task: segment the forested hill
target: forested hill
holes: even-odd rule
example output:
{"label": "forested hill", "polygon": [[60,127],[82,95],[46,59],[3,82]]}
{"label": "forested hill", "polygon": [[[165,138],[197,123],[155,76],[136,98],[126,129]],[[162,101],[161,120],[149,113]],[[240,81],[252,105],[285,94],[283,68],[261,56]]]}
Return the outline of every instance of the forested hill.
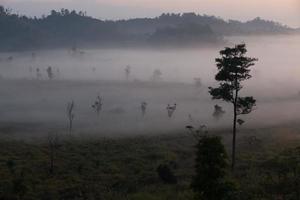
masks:
{"label": "forested hill", "polygon": [[177,14],[163,14],[156,18],[144,18],[114,21],[104,21],[87,16],[82,12],[70,11],[66,9],[59,11],[52,11],[48,16],[44,16],[40,18],[31,18],[15,14],[9,10],[0,5],[0,50],[4,51],[13,50],[24,50],[42,48],[49,48],[83,46],[105,47],[110,46],[151,45],[195,45],[208,44],[222,42],[224,36],[258,34],[287,34],[295,31],[288,27],[275,22],[263,20],[259,18],[246,22],[235,21],[231,20],[227,21],[213,16],[201,15],[197,15],[193,13]]}

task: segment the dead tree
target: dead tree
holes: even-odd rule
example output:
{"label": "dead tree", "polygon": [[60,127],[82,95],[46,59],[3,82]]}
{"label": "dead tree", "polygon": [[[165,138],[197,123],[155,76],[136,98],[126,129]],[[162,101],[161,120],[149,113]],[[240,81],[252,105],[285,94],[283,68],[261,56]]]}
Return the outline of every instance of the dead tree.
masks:
{"label": "dead tree", "polygon": [[144,117],[146,115],[147,105],[148,105],[147,102],[142,102],[141,105],[142,116]]}
{"label": "dead tree", "polygon": [[128,64],[125,69],[126,80],[127,80],[128,82],[129,78],[131,72],[131,68]]}
{"label": "dead tree", "polygon": [[95,111],[95,113],[96,111],[98,118],[102,109],[103,102],[102,98],[98,95],[93,105],[92,106],[92,107]]}
{"label": "dead tree", "polygon": [[74,101],[72,101],[68,103],[67,106],[67,111],[66,109],[67,113],[67,117],[69,121],[69,131],[70,135],[72,133],[73,123],[74,117],[75,119],[74,108],[75,106]]}
{"label": "dead tree", "polygon": [[52,80],[54,77],[53,71],[51,66],[48,66],[47,71],[46,69],[49,80]]}
{"label": "dead tree", "polygon": [[171,118],[172,118],[173,115],[176,110],[177,106],[176,102],[174,105],[169,105],[168,103],[166,110],[167,108],[168,117]]}

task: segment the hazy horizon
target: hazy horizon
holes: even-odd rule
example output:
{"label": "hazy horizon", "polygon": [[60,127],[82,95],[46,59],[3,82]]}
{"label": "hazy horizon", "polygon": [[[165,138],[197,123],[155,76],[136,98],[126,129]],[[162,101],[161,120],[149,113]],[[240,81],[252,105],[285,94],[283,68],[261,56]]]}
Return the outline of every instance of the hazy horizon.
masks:
{"label": "hazy horizon", "polygon": [[141,1],[133,0],[88,0],[84,1],[74,0],[20,0],[0,0],[0,4],[10,8],[17,13],[29,16],[41,16],[44,14],[48,14],[52,9],[57,10],[63,8],[86,11],[89,16],[105,20],[112,20],[136,18],[149,17],[155,17],[163,13],[173,13],[194,12],[200,14],[214,15],[226,19],[226,20],[231,19],[243,21],[247,21],[259,17],[269,20],[273,20],[292,27],[300,27],[300,2],[297,0],[267,0],[263,1],[255,0],[242,2],[237,0],[186,0],[184,3],[179,0],[165,0],[161,1],[155,0],[139,0]]}

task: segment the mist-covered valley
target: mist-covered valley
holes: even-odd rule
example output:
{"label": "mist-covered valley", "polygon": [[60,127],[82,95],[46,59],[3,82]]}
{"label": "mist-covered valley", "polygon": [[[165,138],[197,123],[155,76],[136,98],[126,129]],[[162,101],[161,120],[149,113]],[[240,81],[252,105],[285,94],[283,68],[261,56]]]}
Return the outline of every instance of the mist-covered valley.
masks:
{"label": "mist-covered valley", "polygon": [[0,0],[0,199],[7,200],[218,200],[300,200],[300,78],[299,59],[300,55],[299,0],[282,0],[248,1],[226,0],[211,1],[205,0],[137,0],[90,0],[86,1],[72,0],[34,0],[26,1]]}
{"label": "mist-covered valley", "polygon": [[[11,133],[18,133],[35,135],[46,134],[50,131],[67,132],[68,128],[68,121],[66,110],[68,102],[74,101],[75,105],[74,114],[74,132],[94,134],[101,136],[128,135],[134,134],[143,135],[185,131],[185,126],[191,124],[198,126],[205,124],[211,129],[230,128],[232,117],[232,106],[220,101],[212,101],[208,91],[208,86],[215,86],[214,76],[217,71],[215,64],[215,58],[219,57],[219,50],[225,46],[220,46],[205,48],[168,49],[144,48],[65,49],[0,53],[1,66],[0,70],[1,80],[0,118],[2,130]],[[244,93],[254,96],[257,100],[255,111],[245,117],[246,121],[241,128],[265,127],[295,122],[300,118],[298,109],[300,102],[300,85],[298,63],[300,49],[300,36],[284,36],[236,37],[227,37],[228,46],[245,41],[248,51],[248,55],[259,59],[251,73],[253,78],[245,83]],[[226,112],[222,118],[217,120],[213,117],[215,103],[221,105]],[[92,107],[98,95],[103,103],[99,116]],[[177,104],[176,109],[173,115],[169,118],[167,110],[168,105]],[[147,103],[146,113],[143,117],[141,107],[142,101]],[[49,79],[48,67],[51,67],[52,80]]]}

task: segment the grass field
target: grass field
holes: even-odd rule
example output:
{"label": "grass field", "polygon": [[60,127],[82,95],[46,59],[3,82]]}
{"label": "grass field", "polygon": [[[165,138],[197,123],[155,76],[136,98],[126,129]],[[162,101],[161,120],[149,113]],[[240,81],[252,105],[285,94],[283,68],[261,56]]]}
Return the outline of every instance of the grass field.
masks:
{"label": "grass field", "polygon": [[[54,146],[49,143],[53,137],[48,136],[24,140],[10,137],[5,137],[2,132],[0,148],[0,199],[131,199],[135,200],[160,199],[192,199],[193,193],[190,189],[191,178],[194,173],[194,151],[195,139],[186,132],[178,134],[173,133],[162,135],[106,138],[93,135],[89,136],[58,134]],[[300,146],[300,128],[291,124],[285,126],[260,129],[248,129],[240,131],[238,139],[238,164],[236,172],[232,177],[240,187],[240,199],[276,199],[280,197],[287,199],[295,199],[297,185],[291,186],[291,181],[299,181],[299,177],[294,177],[292,171],[288,170],[292,165],[285,160],[300,159],[300,152],[295,149]],[[165,165],[169,167],[177,178],[177,184],[168,184],[159,177],[157,171],[158,165]],[[230,131],[210,131],[210,134],[223,136],[223,141],[229,151],[231,137]],[[51,151],[53,155],[53,161],[54,165],[53,172],[50,171]]]}

